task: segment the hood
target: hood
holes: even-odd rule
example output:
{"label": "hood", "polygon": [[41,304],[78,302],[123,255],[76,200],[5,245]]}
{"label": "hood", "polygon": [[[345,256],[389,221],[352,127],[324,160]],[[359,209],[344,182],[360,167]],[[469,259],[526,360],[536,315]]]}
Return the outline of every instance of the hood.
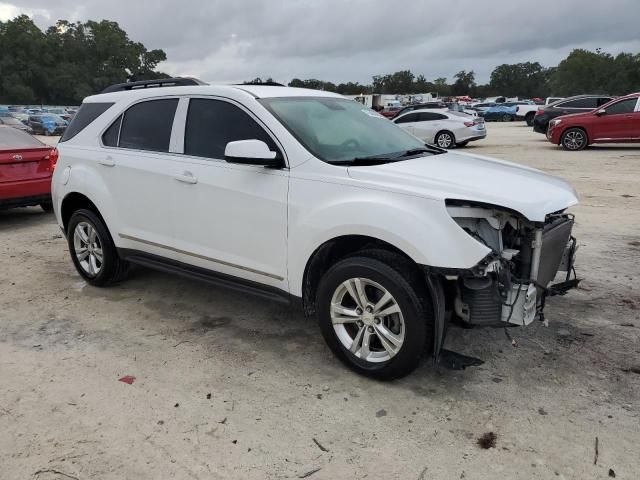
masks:
{"label": "hood", "polygon": [[531,221],[544,221],[547,214],[564,209],[577,203],[578,199],[575,190],[565,181],[534,169],[508,162],[476,155],[449,152],[442,154],[429,156],[375,166],[348,167],[349,177],[402,193],[416,195],[439,200],[456,199],[486,203],[511,209],[518,212]]}

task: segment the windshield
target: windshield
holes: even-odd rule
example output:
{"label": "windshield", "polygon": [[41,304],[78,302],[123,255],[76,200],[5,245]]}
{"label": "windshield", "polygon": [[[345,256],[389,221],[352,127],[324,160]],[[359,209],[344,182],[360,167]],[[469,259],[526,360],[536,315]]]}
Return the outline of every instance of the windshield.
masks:
{"label": "windshield", "polygon": [[406,132],[387,119],[370,109],[364,107],[359,103],[348,99],[320,97],[283,97],[260,99],[261,103],[317,158],[332,163],[348,163],[358,159],[376,157],[397,157],[406,152],[425,148],[424,143]]}

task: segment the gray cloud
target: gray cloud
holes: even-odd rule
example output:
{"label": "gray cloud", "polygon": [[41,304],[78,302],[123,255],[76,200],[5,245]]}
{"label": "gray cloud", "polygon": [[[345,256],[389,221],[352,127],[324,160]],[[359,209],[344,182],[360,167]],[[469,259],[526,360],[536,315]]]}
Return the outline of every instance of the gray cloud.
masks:
{"label": "gray cloud", "polygon": [[537,1],[492,0],[488,2],[470,2],[461,0],[404,2],[357,0],[281,0],[277,2],[263,2],[255,0],[190,0],[177,5],[175,1],[113,0],[109,2],[86,0],[80,5],[74,0],[0,0],[0,11],[25,11],[43,28],[60,18],[70,20],[109,19],[119,22],[134,40],[143,42],[149,48],[163,48],[169,59],[159,67],[170,74],[196,76],[209,81],[238,81],[260,76],[271,76],[280,81],[289,81],[292,77],[309,78],[313,77],[338,82],[351,80],[369,83],[372,75],[408,68],[431,79],[442,76],[451,78],[460,69],[475,70],[479,81],[487,81],[493,67],[504,62],[539,61],[545,65],[554,65],[575,47],[602,48],[615,54],[621,50],[640,52],[637,21],[640,16],[640,3],[636,0],[609,0],[605,2],[587,2],[583,0]]}

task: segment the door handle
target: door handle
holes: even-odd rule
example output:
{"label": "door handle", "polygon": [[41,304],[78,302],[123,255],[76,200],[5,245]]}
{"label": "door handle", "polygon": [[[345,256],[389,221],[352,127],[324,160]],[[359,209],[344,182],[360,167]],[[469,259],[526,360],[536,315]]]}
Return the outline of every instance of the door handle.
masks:
{"label": "door handle", "polygon": [[98,159],[98,163],[104,166],[112,167],[115,166],[115,162],[111,156],[108,156],[103,159],[99,160]]}
{"label": "door handle", "polygon": [[197,182],[197,178],[191,173],[192,172],[186,171],[181,174],[174,176],[174,178],[178,181],[189,184],[196,184]]}

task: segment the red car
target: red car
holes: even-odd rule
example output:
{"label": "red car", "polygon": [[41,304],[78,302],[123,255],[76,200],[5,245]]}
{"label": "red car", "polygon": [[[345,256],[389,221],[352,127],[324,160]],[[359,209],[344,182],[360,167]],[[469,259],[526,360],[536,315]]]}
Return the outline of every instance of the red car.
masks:
{"label": "red car", "polygon": [[388,118],[394,118],[398,113],[401,109],[401,107],[397,106],[399,107],[387,107],[380,111],[379,113],[385,117]]}
{"label": "red car", "polygon": [[561,145],[566,149],[574,151],[583,149],[588,145],[598,143],[640,143],[640,93],[634,93],[613,100],[594,110],[582,113],[561,116],[550,120],[547,139],[554,144]]}
{"label": "red car", "polygon": [[51,196],[51,179],[58,157],[57,149],[44,144],[26,132],[5,126],[0,126],[0,209],[39,205],[46,211],[50,211],[52,207]]}

